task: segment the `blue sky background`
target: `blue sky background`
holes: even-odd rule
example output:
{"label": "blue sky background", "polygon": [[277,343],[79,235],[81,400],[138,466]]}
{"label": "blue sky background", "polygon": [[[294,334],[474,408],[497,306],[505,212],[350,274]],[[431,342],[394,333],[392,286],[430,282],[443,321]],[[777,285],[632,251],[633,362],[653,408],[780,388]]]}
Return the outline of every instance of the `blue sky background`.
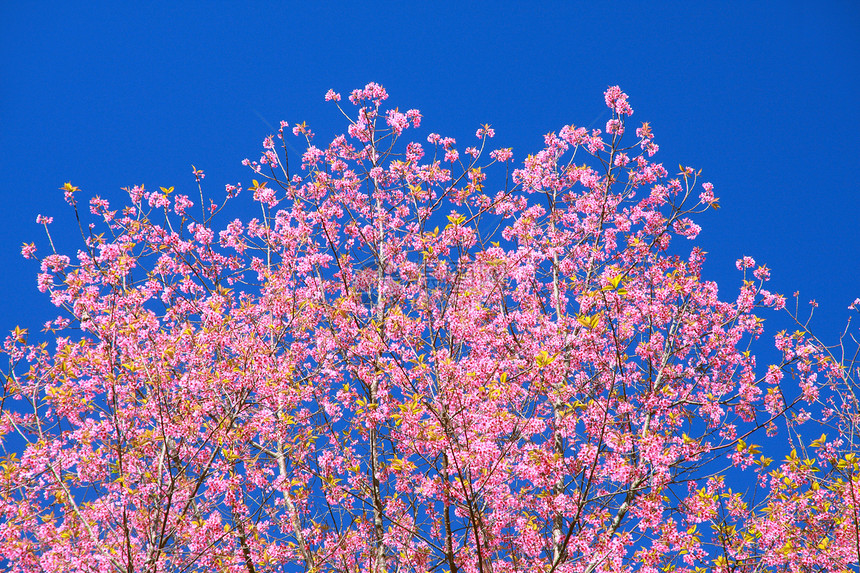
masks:
{"label": "blue sky background", "polygon": [[772,290],[819,301],[817,332],[834,341],[848,315],[847,304],[860,295],[858,138],[860,134],[860,5],[851,1],[823,0],[815,4],[791,1],[750,3],[668,2],[257,2],[161,2],[1,3],[0,14],[0,266],[0,332],[19,324],[35,329],[57,313],[35,287],[36,266],[20,257],[21,243],[35,241],[44,255],[47,244],[34,218],[40,213],[55,216],[54,231],[58,249],[73,255],[81,241],[59,188],[66,181],[120,204],[122,187],[143,183],[149,188],[171,186],[194,197],[191,163],[206,171],[206,192],[218,198],[226,183],[249,183],[251,174],[239,161],[258,158],[262,140],[282,118],[292,123],[307,121],[323,145],[346,128],[341,116],[322,96],[329,87],[344,93],[374,80],[389,89],[391,105],[422,110],[422,129],[410,135],[424,139],[431,130],[469,143],[481,122],[494,126],[497,146],[513,146],[517,161],[540,148],[543,134],[569,124],[602,126],[608,116],[601,93],[615,83],[631,96],[635,122],[650,121],[661,149],[657,157],[674,174],[679,163],[704,169],[703,178],[714,183],[722,208],[697,219],[704,229],[697,242],[709,253],[707,276],[720,282],[724,298],[734,298],[740,278],[733,261],[748,254],[773,269]]}

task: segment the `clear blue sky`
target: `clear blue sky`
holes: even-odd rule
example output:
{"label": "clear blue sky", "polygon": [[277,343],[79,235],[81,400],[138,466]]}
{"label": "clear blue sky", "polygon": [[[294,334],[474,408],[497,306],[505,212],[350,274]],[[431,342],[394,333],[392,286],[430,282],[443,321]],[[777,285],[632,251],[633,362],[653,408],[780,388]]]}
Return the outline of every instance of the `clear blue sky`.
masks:
{"label": "clear blue sky", "polygon": [[35,241],[45,253],[44,233],[34,223],[37,213],[55,216],[58,248],[71,254],[78,248],[73,218],[58,189],[66,180],[93,194],[120,201],[120,187],[143,183],[148,187],[173,186],[193,196],[192,164],[206,171],[208,193],[219,195],[225,183],[250,182],[250,172],[239,164],[244,157],[257,158],[263,137],[281,120],[307,121],[325,142],[345,128],[336,109],[322,100],[327,89],[345,92],[374,80],[385,86],[400,109],[418,107],[425,115],[420,138],[433,131],[470,141],[479,123],[491,123],[500,146],[513,146],[516,160],[540,148],[543,134],[567,124],[587,125],[605,111],[601,92],[615,83],[630,95],[637,121],[650,121],[662,150],[657,157],[671,170],[680,163],[704,169],[704,177],[714,183],[723,208],[698,219],[704,230],[698,242],[709,254],[708,277],[720,281],[725,298],[733,298],[740,277],[732,265],[741,255],[750,255],[773,268],[773,289],[788,294],[800,289],[803,300],[818,299],[819,330],[835,338],[848,313],[846,306],[860,294],[858,139],[860,135],[860,9],[855,1],[823,0],[815,4],[785,0],[780,2],[584,2],[155,2],[3,3],[0,11],[0,253],[0,333],[20,324],[33,328],[57,314],[35,287],[36,265],[19,257],[21,243]]}

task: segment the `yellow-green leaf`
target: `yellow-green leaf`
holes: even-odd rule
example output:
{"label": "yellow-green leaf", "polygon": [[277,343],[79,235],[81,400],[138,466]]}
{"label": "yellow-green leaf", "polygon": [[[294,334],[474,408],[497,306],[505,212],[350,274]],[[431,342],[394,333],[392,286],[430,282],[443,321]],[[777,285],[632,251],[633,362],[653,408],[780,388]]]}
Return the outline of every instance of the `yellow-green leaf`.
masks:
{"label": "yellow-green leaf", "polygon": [[581,314],[577,314],[577,321],[584,326],[589,329],[595,328],[599,323],[599,314],[587,315]]}
{"label": "yellow-green leaf", "polygon": [[536,355],[535,360],[539,367],[544,367],[550,364],[555,360],[555,356],[550,356],[546,351],[542,351]]}

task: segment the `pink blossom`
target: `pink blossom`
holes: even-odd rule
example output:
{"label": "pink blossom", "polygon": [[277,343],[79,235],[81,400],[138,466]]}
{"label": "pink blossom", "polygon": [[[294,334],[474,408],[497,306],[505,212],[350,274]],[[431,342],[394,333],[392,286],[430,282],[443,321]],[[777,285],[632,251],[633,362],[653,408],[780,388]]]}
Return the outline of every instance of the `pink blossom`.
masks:
{"label": "pink blossom", "polygon": [[407,117],[412,123],[414,128],[420,127],[422,116],[419,110],[415,109],[411,109],[406,112]]}
{"label": "pink blossom", "polygon": [[495,131],[488,125],[484,125],[476,131],[476,137],[479,139],[483,139],[484,137],[491,138],[495,137]]}
{"label": "pink blossom", "polygon": [[633,111],[627,102],[628,94],[623,93],[618,86],[611,86],[604,94],[606,105],[619,115],[632,115]]}
{"label": "pink blossom", "polygon": [[321,150],[314,146],[309,146],[305,152],[302,156],[302,161],[303,165],[314,165],[318,163],[324,154]]}
{"label": "pink blossom", "polygon": [[386,114],[386,124],[390,127],[395,135],[402,135],[403,130],[407,128],[409,124],[409,120],[406,115],[395,110],[389,110]]}
{"label": "pink blossom", "polygon": [[355,105],[359,105],[360,102],[370,100],[377,105],[389,97],[384,88],[380,85],[375,83],[369,83],[362,89],[353,90],[348,100]]}
{"label": "pink blossom", "polygon": [[749,268],[755,267],[755,261],[752,257],[744,256],[743,258],[736,261],[736,266],[739,270],[743,270]]}
{"label": "pink blossom", "polygon": [[491,151],[490,156],[491,158],[501,162],[506,162],[513,158],[513,153],[511,148],[504,148]]}
{"label": "pink blossom", "polygon": [[214,237],[214,233],[211,229],[199,224],[193,223],[189,223],[189,231],[193,233],[196,240],[202,244],[207,245],[211,243]]}
{"label": "pink blossom", "polygon": [[174,211],[179,215],[184,215],[187,209],[193,206],[193,202],[185,195],[180,195],[175,196],[174,205]]}
{"label": "pink blossom", "polygon": [[768,281],[770,277],[770,269],[763,265],[756,268],[753,274],[756,278],[763,281]]}
{"label": "pink blossom", "polygon": [[629,157],[624,153],[620,153],[615,156],[614,165],[619,166],[626,166],[630,161]]}
{"label": "pink blossom", "polygon": [[607,123],[605,129],[607,133],[620,136],[624,133],[624,128],[623,124],[620,120],[614,119],[610,119]]}
{"label": "pink blossom", "polygon": [[406,159],[409,161],[416,162],[423,158],[424,154],[424,150],[420,143],[412,142],[407,145],[406,154]]}

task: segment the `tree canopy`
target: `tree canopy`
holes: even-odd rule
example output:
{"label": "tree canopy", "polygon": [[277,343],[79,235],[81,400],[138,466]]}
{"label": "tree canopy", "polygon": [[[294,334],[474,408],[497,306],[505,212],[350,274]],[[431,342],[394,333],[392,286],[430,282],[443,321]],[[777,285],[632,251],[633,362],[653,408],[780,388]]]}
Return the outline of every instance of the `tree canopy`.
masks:
{"label": "tree canopy", "polygon": [[[125,207],[96,196],[80,211],[81,190],[68,182],[62,189],[81,227],[83,245],[74,258],[25,243],[21,253],[42,263],[37,285],[64,312],[37,338],[19,326],[6,340],[0,435],[4,449],[0,474],[0,557],[12,571],[227,571],[458,572],[727,571],[842,571],[858,564],[858,404],[851,328],[831,347],[821,342],[782,296],[767,289],[770,271],[747,256],[738,260],[738,290],[729,296],[701,275],[705,253],[695,246],[696,215],[719,206],[714,187],[688,166],[673,174],[653,158],[659,152],[649,123],[633,124],[627,94],[612,86],[603,95],[612,115],[602,131],[569,125],[544,136],[544,148],[516,163],[512,149],[492,148],[493,128],[481,125],[471,146],[434,133],[406,142],[423,120],[419,110],[386,109],[387,91],[372,83],[348,96],[325,94],[347,120],[346,131],[321,148],[305,123],[265,137],[259,161],[245,160],[255,177],[246,189],[228,184],[224,196],[206,196],[203,171],[193,167],[196,193],[131,186]],[[785,313],[799,328],[763,336],[766,307]],[[250,192],[259,214],[216,226]],[[305,153],[288,159],[288,138],[306,141]],[[756,352],[776,357],[770,365],[756,361]],[[50,240],[50,217],[39,216]],[[760,341],[775,334],[775,349]]]}

